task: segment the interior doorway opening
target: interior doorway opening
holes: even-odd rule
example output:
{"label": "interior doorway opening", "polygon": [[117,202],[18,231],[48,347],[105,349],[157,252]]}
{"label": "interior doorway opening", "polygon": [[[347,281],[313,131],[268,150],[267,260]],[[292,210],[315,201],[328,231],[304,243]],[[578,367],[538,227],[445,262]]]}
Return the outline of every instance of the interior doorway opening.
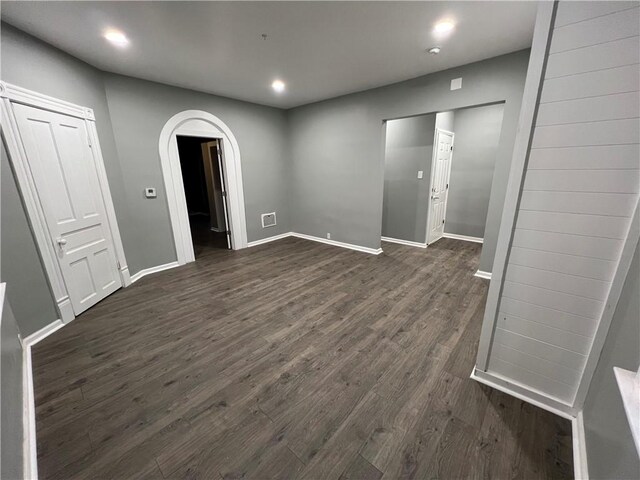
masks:
{"label": "interior doorway opening", "polygon": [[231,233],[226,203],[226,191],[224,177],[224,168],[222,160],[222,140],[215,138],[177,135],[176,139],[184,189],[190,229],[194,252],[196,259],[214,249],[231,249],[230,237]]}
{"label": "interior doorway opening", "polygon": [[176,251],[177,263],[181,265],[194,261],[195,257],[186,202],[186,198],[177,143],[177,136],[203,137],[208,140],[218,139],[218,150],[220,154],[225,190],[225,201],[227,209],[227,230],[230,234],[231,249],[237,250],[247,247],[247,231],[242,178],[241,157],[238,143],[233,133],[223,121],[214,115],[200,110],[187,110],[176,114],[168,120],[161,132],[158,144],[169,213]]}
{"label": "interior doorway opening", "polygon": [[385,121],[385,160],[382,229],[382,240],[425,248],[444,237],[481,243],[483,242],[496,161],[502,128],[504,102]]}

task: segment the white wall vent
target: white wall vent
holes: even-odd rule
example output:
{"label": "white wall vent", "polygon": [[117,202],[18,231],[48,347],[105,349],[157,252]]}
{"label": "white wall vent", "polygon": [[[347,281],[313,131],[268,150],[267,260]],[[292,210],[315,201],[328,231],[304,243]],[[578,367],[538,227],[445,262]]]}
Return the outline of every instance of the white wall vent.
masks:
{"label": "white wall vent", "polygon": [[277,222],[276,221],[276,215],[275,211],[270,213],[266,213],[262,214],[261,215],[262,228],[276,226]]}

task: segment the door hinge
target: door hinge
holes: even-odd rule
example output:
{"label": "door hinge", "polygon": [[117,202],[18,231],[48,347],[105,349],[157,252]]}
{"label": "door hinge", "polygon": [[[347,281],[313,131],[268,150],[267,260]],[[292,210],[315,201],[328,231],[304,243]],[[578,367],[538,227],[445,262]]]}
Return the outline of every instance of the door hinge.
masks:
{"label": "door hinge", "polygon": [[227,197],[227,193],[228,192],[225,191],[221,192],[222,197]]}
{"label": "door hinge", "polygon": [[444,225],[445,221],[444,218],[442,222]]}
{"label": "door hinge", "polygon": [[92,144],[90,136],[87,136],[87,139],[89,148],[92,148]]}
{"label": "door hinge", "polygon": [[449,185],[447,182],[446,187],[447,190],[449,186]]}
{"label": "door hinge", "polygon": [[117,267],[119,271],[121,269],[121,265],[119,261],[116,261]]}
{"label": "door hinge", "polygon": [[226,231],[227,236],[230,236],[231,235],[231,231],[229,230]]}
{"label": "door hinge", "polygon": [[452,144],[450,147],[450,151],[453,151],[454,148]]}

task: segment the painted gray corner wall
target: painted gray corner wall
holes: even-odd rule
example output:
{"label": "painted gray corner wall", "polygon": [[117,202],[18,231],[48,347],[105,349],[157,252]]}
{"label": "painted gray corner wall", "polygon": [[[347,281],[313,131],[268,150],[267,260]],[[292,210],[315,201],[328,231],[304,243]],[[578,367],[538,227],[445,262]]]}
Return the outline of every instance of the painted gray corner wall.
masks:
{"label": "painted gray corner wall", "polygon": [[[433,143],[436,115],[427,115],[387,121],[386,128],[384,186],[382,224],[382,236],[424,243],[426,234],[426,219],[428,207],[430,174],[433,150]],[[418,180],[417,175],[419,170],[423,171],[423,178]]]}
{"label": "painted gray corner wall", "polygon": [[0,407],[0,424],[2,428],[0,440],[0,479],[23,479],[23,437],[23,357],[22,346],[18,337],[19,329],[8,302],[5,297],[0,328]]}
{"label": "painted gray corner wall", "polygon": [[[384,168],[383,120],[398,118],[504,101],[504,122],[497,155],[486,226],[485,239],[479,269],[491,271],[508,177],[530,50],[525,50],[387,86],[349,95],[289,110],[292,192],[292,226],[294,231],[324,238],[329,231],[333,239],[379,249],[382,221]],[[450,91],[450,79],[463,77],[463,89]]]}
{"label": "painted gray corner wall", "polygon": [[607,337],[586,397],[583,411],[589,476],[595,479],[613,478],[620,479],[636,479],[640,470],[640,462],[631,433],[613,371],[614,366],[636,371],[640,362],[640,347],[638,341],[640,337],[640,260],[640,248],[637,246]]}
{"label": "painted gray corner wall", "polygon": [[[3,23],[2,34],[2,79],[56,97],[93,108],[125,251],[131,272],[173,261],[175,257],[160,169],[157,143],[160,129],[172,115],[187,108],[210,111],[228,124],[238,139],[242,156],[248,236],[250,241],[293,230],[323,237],[330,231],[335,239],[374,248],[379,247],[382,219],[383,175],[383,120],[448,110],[473,105],[505,101],[505,117],[487,219],[487,229],[480,268],[489,271],[492,261],[529,53],[522,51],[393,85],[285,111],[101,72],[82,62]],[[278,211],[279,227],[263,230],[259,224],[259,212]],[[145,200],[141,194],[144,186],[156,186],[161,194],[157,200]],[[449,91],[449,80],[463,76],[463,90]]]}
{"label": "painted gray corner wall", "polygon": [[[106,169],[128,265],[131,273],[175,260],[175,249],[171,233],[158,152],[159,133],[167,120],[176,113],[189,109],[205,110],[219,117],[231,128],[239,143],[242,160],[248,240],[255,240],[290,230],[288,194],[289,187],[286,151],[287,123],[285,111],[102,72],[63,52],[3,22],[1,35],[2,79],[10,83],[77,104],[93,108]],[[260,225],[260,213],[275,210],[278,214],[278,226],[263,230]],[[160,195],[156,200],[145,200],[141,189],[146,186],[156,186]],[[15,292],[12,296],[16,311],[26,296],[26,292]],[[20,255],[22,251],[19,246],[11,255]],[[112,124],[117,126],[115,137]],[[30,327],[22,330],[31,333]]]}
{"label": "painted gray corner wall", "polygon": [[503,120],[504,104],[456,110],[455,115],[455,125],[453,129],[455,133],[454,150],[452,159],[446,215],[445,232],[462,235],[483,238],[485,234],[485,227],[494,176],[495,165],[498,151]]}
{"label": "painted gray corner wall", "polygon": [[[118,75],[105,73],[104,78],[109,108],[123,175],[123,187],[127,195],[129,214],[134,224],[129,229],[132,240],[125,248],[131,272],[175,261],[176,257],[161,168],[158,145],[161,130],[172,116],[182,111],[194,109],[206,111],[220,118],[233,132],[238,142],[241,156],[248,240],[252,241],[290,231],[288,192],[287,123],[285,111]],[[260,213],[277,211],[278,226],[266,229],[261,228]],[[143,189],[150,186],[157,187],[158,199],[145,199]]]}
{"label": "painted gray corner wall", "polygon": [[[122,181],[101,72],[69,55],[42,42],[2,22],[1,29],[1,80],[32,90],[93,109],[108,178],[126,252],[131,244],[128,228],[127,202],[122,187]],[[35,243],[30,231],[25,229],[26,215],[20,202],[16,200],[11,184],[5,190],[5,181],[13,180],[12,175],[3,175],[2,196],[2,254],[7,259],[2,261],[3,279],[8,283],[8,290],[17,320],[23,334],[28,335],[54,321],[59,317],[52,308],[53,300],[49,292],[49,301],[41,290],[41,279],[46,277],[35,250]],[[28,264],[13,268],[11,261],[19,257]]]}
{"label": "painted gray corner wall", "polygon": [[58,317],[55,305],[27,218],[21,202],[3,142],[1,148],[0,183],[1,200],[0,211],[1,218],[0,233],[0,262],[1,268],[0,277],[7,285],[7,296],[12,298],[13,312],[19,323],[21,332],[26,336],[55,321]]}

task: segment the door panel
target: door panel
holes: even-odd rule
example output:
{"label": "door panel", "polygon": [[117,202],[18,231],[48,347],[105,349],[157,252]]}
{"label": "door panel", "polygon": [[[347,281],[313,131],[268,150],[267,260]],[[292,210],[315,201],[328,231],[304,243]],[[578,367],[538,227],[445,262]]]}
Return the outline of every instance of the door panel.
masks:
{"label": "door panel", "polygon": [[122,286],[118,270],[114,247],[94,161],[84,120],[31,107],[15,104],[14,110],[28,164],[45,217],[48,230],[58,258],[64,280],[75,315],[79,314]]}
{"label": "door panel", "polygon": [[431,186],[431,203],[430,222],[428,234],[427,243],[431,244],[439,239],[443,236],[448,192],[448,185],[451,163],[453,140],[453,135],[439,130],[436,137],[436,154],[433,160],[435,162]]}

